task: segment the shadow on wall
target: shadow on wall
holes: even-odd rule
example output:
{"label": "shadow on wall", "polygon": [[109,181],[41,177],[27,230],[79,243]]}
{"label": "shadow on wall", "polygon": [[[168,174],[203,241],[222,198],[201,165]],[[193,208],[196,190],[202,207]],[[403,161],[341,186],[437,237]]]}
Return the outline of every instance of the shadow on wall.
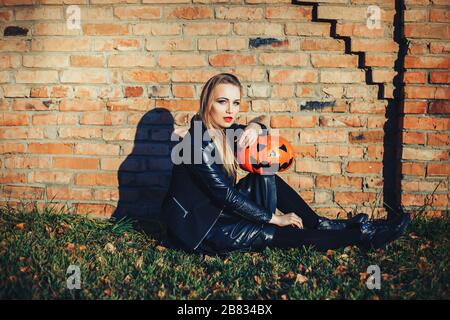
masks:
{"label": "shadow on wall", "polygon": [[172,148],[179,140],[171,141],[171,137],[174,131],[174,119],[171,113],[166,109],[156,108],[145,114],[138,123],[132,152],[127,157],[120,166],[118,171],[119,191],[119,199],[117,207],[112,217],[115,221],[124,218],[136,221],[139,228],[152,234],[159,233],[163,226],[160,221],[160,209],[163,198],[168,188],[172,169],[172,162],[170,156]]}

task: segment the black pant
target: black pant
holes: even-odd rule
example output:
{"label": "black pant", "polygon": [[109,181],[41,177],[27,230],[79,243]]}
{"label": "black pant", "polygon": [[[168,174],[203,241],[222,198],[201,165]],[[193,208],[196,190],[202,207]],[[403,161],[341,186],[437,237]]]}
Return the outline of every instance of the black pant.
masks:
{"label": "black pant", "polygon": [[260,176],[260,178],[267,179],[271,179],[276,188],[276,207],[283,213],[295,213],[303,220],[304,230],[297,227],[289,226],[283,227],[275,226],[276,228],[273,239],[267,246],[273,247],[284,248],[306,246],[310,245],[321,251],[358,244],[360,241],[360,233],[359,229],[342,230],[316,230],[319,216],[314,211],[301,197],[298,193],[281,178],[276,175],[271,176]]}

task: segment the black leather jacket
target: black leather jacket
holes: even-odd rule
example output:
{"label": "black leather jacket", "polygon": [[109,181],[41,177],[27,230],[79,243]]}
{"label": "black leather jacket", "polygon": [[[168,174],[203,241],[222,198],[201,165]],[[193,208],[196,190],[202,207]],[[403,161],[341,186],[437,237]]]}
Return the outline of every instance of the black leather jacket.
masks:
{"label": "black leather jacket", "polygon": [[[193,116],[189,131],[172,151],[172,157],[175,152],[185,157],[188,163],[174,164],[169,187],[162,204],[162,218],[167,226],[168,233],[179,240],[182,248],[187,251],[195,251],[219,218],[224,208],[254,222],[262,222],[267,223],[272,217],[272,213],[257,204],[238,191],[235,187],[236,183],[228,176],[220,163],[211,162],[215,153],[211,151],[215,146],[208,133],[202,121]],[[194,133],[198,136],[199,132],[204,139],[197,139],[198,143],[193,143],[195,138]],[[245,128],[245,126],[233,124],[232,129]],[[199,163],[194,163],[194,158],[198,157]],[[185,146],[182,153],[178,147]],[[197,122],[196,129],[193,122]],[[190,150],[190,154],[184,153]]]}

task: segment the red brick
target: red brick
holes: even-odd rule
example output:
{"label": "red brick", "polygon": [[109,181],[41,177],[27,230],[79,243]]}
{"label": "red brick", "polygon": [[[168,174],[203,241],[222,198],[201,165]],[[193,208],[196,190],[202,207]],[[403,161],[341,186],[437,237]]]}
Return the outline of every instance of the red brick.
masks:
{"label": "red brick", "polygon": [[0,113],[0,126],[25,126],[29,125],[29,117],[27,114],[15,113]]}
{"label": "red brick", "polygon": [[90,217],[106,218],[110,218],[116,210],[116,207],[112,205],[106,204],[102,204],[80,203],[74,203],[75,213],[78,214],[82,215],[86,215]]}
{"label": "red brick", "polygon": [[102,110],[105,108],[105,104],[103,101],[95,100],[77,99],[73,99],[75,100],[62,100],[60,104],[60,111],[97,111]]}
{"label": "red brick", "polygon": [[356,71],[343,71],[339,72],[333,71],[321,71],[320,78],[320,82],[325,83],[358,83],[365,82],[365,74],[363,70],[360,70]]}
{"label": "red brick", "polygon": [[385,28],[381,23],[380,28],[373,29],[369,29],[366,24],[367,23],[362,24],[340,23],[336,23],[336,34],[343,36],[354,37],[365,37],[363,38],[372,37],[383,37],[385,32]]}
{"label": "red brick", "polygon": [[407,83],[414,83],[425,84],[427,79],[427,77],[426,72],[405,72],[404,75],[404,82]]}
{"label": "red brick", "polygon": [[349,161],[346,168],[346,172],[351,173],[358,173],[363,174],[368,173],[366,174],[375,173],[381,173],[382,171],[383,166],[381,162],[359,161]]}
{"label": "red brick", "polygon": [[334,192],[334,201],[342,205],[343,204],[352,204],[356,203],[360,204],[365,203],[373,203],[376,199],[376,193],[366,192]]}
{"label": "red brick", "polygon": [[137,6],[135,7],[114,7],[114,16],[122,20],[147,19],[161,19],[161,8],[157,7],[151,7]]}
{"label": "red brick", "polygon": [[125,87],[125,97],[138,97],[142,96],[143,92],[143,88],[138,86],[136,87]]}
{"label": "red brick", "polygon": [[343,40],[333,39],[305,39],[300,41],[300,49],[306,51],[341,51],[343,52],[345,48],[345,44]]}
{"label": "red brick", "polygon": [[304,83],[314,83],[318,81],[318,74],[316,70],[269,70],[269,81],[275,83],[291,83],[295,82]]}
{"label": "red brick", "polygon": [[338,188],[350,188],[361,189],[362,187],[362,178],[358,177],[333,176],[317,176],[316,179],[316,187],[321,188],[331,189],[332,190]]}
{"label": "red brick", "polygon": [[408,160],[422,160],[433,161],[448,160],[449,156],[448,151],[435,150],[429,149],[427,150],[423,149],[419,149],[407,147],[403,147],[403,159]]}
{"label": "red brick", "polygon": [[29,143],[28,146],[28,153],[49,154],[71,154],[73,153],[74,145],[69,143]]}
{"label": "red brick", "polygon": [[83,34],[86,35],[101,35],[99,36],[106,35],[126,35],[129,33],[128,30],[128,25],[122,24],[110,24],[106,23],[100,24],[93,24],[85,23],[87,24],[82,24]]}
{"label": "red brick", "polygon": [[391,40],[385,40],[365,39],[352,39],[351,46],[351,50],[354,52],[358,51],[367,52],[398,52],[398,45],[395,41]]}
{"label": "red brick", "polygon": [[428,163],[427,166],[427,176],[450,176],[450,164]]}
{"label": "red brick", "polygon": [[264,15],[263,8],[256,8],[244,6],[237,7],[219,7],[215,8],[215,19],[225,19],[229,20],[232,19],[255,20],[259,20],[263,19]]}
{"label": "red brick", "polygon": [[367,66],[378,67],[393,67],[395,63],[395,61],[397,57],[395,55],[379,54],[375,52],[371,53],[372,52],[367,52],[369,53],[366,53],[365,61],[365,65]]}
{"label": "red brick", "polygon": [[450,99],[450,88],[438,87],[416,86],[405,86],[405,97],[411,99]]}
{"label": "red brick", "polygon": [[431,8],[430,11],[430,21],[433,22],[450,22],[450,13],[447,9],[443,9]]}
{"label": "red brick", "polygon": [[273,128],[300,128],[315,127],[317,122],[317,116],[305,116],[299,115],[295,116],[281,115],[272,115],[270,119],[270,126]]}
{"label": "red brick", "polygon": [[430,101],[430,103],[428,109],[428,113],[431,114],[437,114],[450,113],[450,102],[448,101]]}
{"label": "red brick", "polygon": [[15,199],[34,199],[38,200],[40,199],[44,199],[45,192],[45,188],[43,187],[20,186],[6,185],[4,185],[3,188],[2,193],[9,198],[9,197]]}
{"label": "red brick", "polygon": [[304,144],[305,143],[321,143],[340,142],[344,143],[347,142],[347,133],[342,130],[336,131],[338,130],[326,130],[306,130],[300,131],[300,142]]}
{"label": "red brick", "polygon": [[[285,34],[284,29],[285,24],[281,21],[276,23],[266,22],[254,22],[250,23],[244,22],[236,22],[233,29],[234,33],[241,36],[249,36],[280,37],[284,37]],[[289,42],[288,40],[284,40],[274,44],[270,44],[269,47],[278,47],[280,46],[285,47]]]}
{"label": "red brick", "polygon": [[434,39],[450,39],[450,27],[444,24],[418,23],[406,23],[405,25],[404,32],[406,37],[411,38]]}
{"label": "red brick", "polygon": [[341,174],[341,162],[331,162],[319,161],[302,159],[300,160],[296,160],[295,169],[296,172],[306,172],[310,173],[329,174]]}
{"label": "red brick", "polygon": [[269,65],[292,66],[306,66],[308,62],[308,55],[299,53],[289,54],[288,53],[281,55],[278,53],[261,53],[259,56],[259,62],[264,65]]}
{"label": "red brick", "polygon": [[416,132],[403,132],[403,143],[408,144],[419,144],[424,145],[425,143],[425,135],[424,133]]}
{"label": "red brick", "polygon": [[308,21],[312,19],[312,7],[304,6],[291,6],[287,8],[284,6],[277,6],[275,7],[267,7],[265,11],[265,16],[267,19],[271,19],[302,20],[308,20]]}
{"label": "red brick", "polygon": [[427,106],[427,102],[425,101],[404,101],[403,104],[403,112],[406,114],[424,114],[426,111]]}
{"label": "red brick", "polygon": [[436,146],[446,146],[450,144],[450,138],[448,133],[428,133],[427,136],[427,145]]}
{"label": "red brick", "polygon": [[356,68],[358,65],[358,55],[348,55],[326,54],[311,54],[311,62],[312,66],[316,68],[329,67],[352,68]]}
{"label": "red brick", "polygon": [[382,142],[384,138],[384,134],[383,131],[366,131],[364,132],[358,131],[354,132],[349,132],[349,139],[350,143],[373,143]]}
{"label": "red brick", "polygon": [[287,23],[285,26],[285,31],[286,35],[293,36],[316,36],[325,37],[329,36],[330,32],[330,23],[314,22],[303,22],[301,23]]}
{"label": "red brick", "polygon": [[440,83],[445,84],[450,83],[450,72],[431,72],[430,75],[430,83]]}
{"label": "red brick", "polygon": [[425,57],[425,56],[421,57],[415,56],[406,56],[405,59],[405,68],[450,68],[450,59],[449,59],[445,57],[433,57],[429,56]]}
{"label": "red brick", "polygon": [[185,98],[194,98],[195,94],[195,92],[193,86],[185,85],[187,86],[181,85],[175,85],[173,86],[172,87],[172,92],[174,96],[174,97]]}
{"label": "red brick", "polygon": [[198,110],[198,102],[195,100],[156,100],[156,104],[155,107],[160,108],[165,108],[169,110],[170,111],[194,111]]}
{"label": "red brick", "polygon": [[416,163],[402,162],[401,166],[402,172],[402,174],[409,175],[419,176],[424,177],[425,175],[425,164],[421,163]]}

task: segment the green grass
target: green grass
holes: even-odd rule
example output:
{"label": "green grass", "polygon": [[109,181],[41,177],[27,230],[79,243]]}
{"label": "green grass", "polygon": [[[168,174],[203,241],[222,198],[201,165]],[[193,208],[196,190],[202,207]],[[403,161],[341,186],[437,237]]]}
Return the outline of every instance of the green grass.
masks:
{"label": "green grass", "polygon": [[[2,206],[0,213],[0,299],[339,299],[449,299],[449,213],[440,219],[428,219],[420,215],[416,217],[406,235],[382,249],[365,252],[353,247],[322,253],[309,248],[267,249],[259,253],[233,253],[225,257],[192,255],[159,246],[158,235],[152,236],[135,229],[130,221],[111,222],[72,214],[57,213],[47,207],[42,210],[34,209],[27,211]],[[367,267],[373,264],[379,265],[382,273],[381,290],[368,290],[365,279]],[[78,265],[81,270],[81,289],[68,290],[66,286],[66,271],[69,265]]]}

